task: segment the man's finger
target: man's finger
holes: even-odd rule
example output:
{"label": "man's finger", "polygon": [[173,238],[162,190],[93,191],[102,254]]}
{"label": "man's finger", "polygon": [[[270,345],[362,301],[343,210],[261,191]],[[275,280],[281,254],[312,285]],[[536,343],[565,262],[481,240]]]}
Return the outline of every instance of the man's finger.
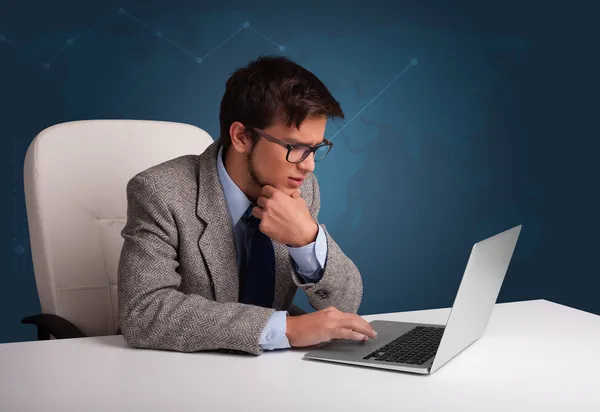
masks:
{"label": "man's finger", "polygon": [[259,219],[263,219],[264,210],[260,207],[253,207],[252,211],[252,215]]}
{"label": "man's finger", "polygon": [[333,332],[333,338],[340,339],[347,339],[359,341],[368,340],[368,337],[358,332],[343,328],[336,328]]}
{"label": "man's finger", "polygon": [[374,338],[378,334],[374,330],[370,324],[361,318],[358,319],[353,317],[351,318],[347,318],[343,320],[343,324],[345,328],[353,330],[370,337]]}
{"label": "man's finger", "polygon": [[262,196],[258,198],[256,204],[257,202],[257,205],[264,209],[266,206],[266,204],[267,198]]}
{"label": "man's finger", "polygon": [[298,189],[292,194],[292,198],[297,199],[301,197],[301,191],[302,190]]}
{"label": "man's finger", "polygon": [[262,196],[269,198],[273,197],[273,195],[277,190],[276,188],[270,185],[264,185],[262,188],[261,192]]}

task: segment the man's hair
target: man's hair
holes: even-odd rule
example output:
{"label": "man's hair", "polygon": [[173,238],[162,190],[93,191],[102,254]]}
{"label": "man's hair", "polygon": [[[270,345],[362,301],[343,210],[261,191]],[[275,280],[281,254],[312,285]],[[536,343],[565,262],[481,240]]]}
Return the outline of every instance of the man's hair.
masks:
{"label": "man's hair", "polygon": [[[261,56],[244,67],[237,69],[226,82],[226,88],[220,105],[220,139],[225,149],[231,144],[230,127],[233,122],[238,121],[248,128],[254,127],[264,129],[278,120],[284,121],[288,127],[294,125],[297,129],[306,118],[316,116],[331,118],[345,118],[339,103],[332,95],[324,84],[311,72],[287,58],[280,56]],[[259,136],[248,130],[255,139]]]}

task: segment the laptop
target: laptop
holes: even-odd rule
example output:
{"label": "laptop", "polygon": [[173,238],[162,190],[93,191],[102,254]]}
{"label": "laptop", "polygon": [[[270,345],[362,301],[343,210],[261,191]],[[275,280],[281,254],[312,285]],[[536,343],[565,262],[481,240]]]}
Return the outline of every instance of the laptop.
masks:
{"label": "laptop", "polygon": [[304,355],[304,359],[337,363],[421,374],[432,374],[481,337],[487,326],[512,257],[522,226],[519,225],[474,244],[472,249],[449,316],[445,325],[378,320],[370,321],[371,325],[378,334],[376,338],[361,342],[343,339],[331,341],[318,346]]}

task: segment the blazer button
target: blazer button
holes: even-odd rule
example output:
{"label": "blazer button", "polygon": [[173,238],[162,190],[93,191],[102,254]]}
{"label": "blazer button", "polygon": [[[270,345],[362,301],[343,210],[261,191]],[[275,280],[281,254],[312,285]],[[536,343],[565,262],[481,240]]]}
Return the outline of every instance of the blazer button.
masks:
{"label": "blazer button", "polygon": [[327,292],[323,290],[319,290],[315,292],[316,295],[324,299],[324,298],[328,297],[328,292]]}

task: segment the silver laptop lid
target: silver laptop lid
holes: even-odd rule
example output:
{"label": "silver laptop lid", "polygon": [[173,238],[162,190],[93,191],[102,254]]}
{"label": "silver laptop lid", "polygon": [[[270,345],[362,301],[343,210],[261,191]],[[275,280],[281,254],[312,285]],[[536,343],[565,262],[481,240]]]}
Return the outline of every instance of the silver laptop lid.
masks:
{"label": "silver laptop lid", "polygon": [[486,328],[511,260],[521,229],[522,224],[477,243],[473,247],[450,314],[446,327],[430,372],[432,373],[470,345],[482,335]]}

